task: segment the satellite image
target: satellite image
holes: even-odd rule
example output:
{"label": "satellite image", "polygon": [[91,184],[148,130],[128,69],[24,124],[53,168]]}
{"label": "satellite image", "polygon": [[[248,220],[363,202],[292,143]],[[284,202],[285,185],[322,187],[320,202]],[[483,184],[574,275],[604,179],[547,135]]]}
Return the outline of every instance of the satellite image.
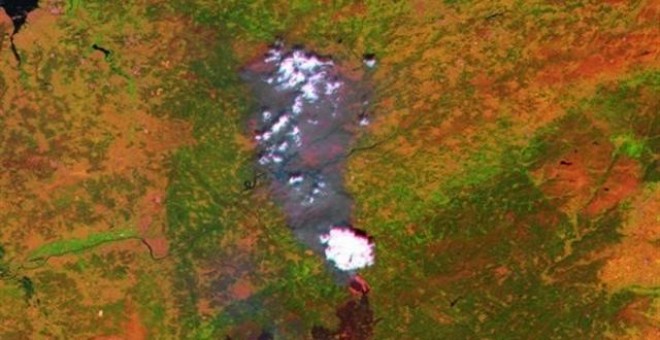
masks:
{"label": "satellite image", "polygon": [[656,0],[90,0],[0,0],[0,340],[63,339],[286,339],[460,339],[660,339],[660,1]]}

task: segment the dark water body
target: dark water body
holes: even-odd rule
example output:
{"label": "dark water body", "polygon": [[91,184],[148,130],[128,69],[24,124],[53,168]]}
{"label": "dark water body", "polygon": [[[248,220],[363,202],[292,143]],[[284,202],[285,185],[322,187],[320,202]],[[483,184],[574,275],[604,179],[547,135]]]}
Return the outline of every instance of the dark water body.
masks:
{"label": "dark water body", "polygon": [[13,30],[10,37],[11,45],[11,49],[18,63],[20,64],[21,60],[14,43],[14,37],[20,30],[25,23],[26,23],[28,14],[35,9],[38,8],[38,0],[0,0],[0,7],[2,7],[7,15],[12,20],[13,26]]}
{"label": "dark water body", "polygon": [[93,44],[92,46],[92,50],[93,49],[100,52],[104,54],[104,57],[107,61],[111,56],[112,51],[100,46],[97,44]]}
{"label": "dark water body", "polygon": [[[363,84],[343,77],[332,60],[306,51],[301,48],[286,49],[280,44],[275,44],[263,58],[248,66],[242,73],[242,77],[251,87],[257,103],[254,115],[249,121],[249,127],[257,144],[257,168],[269,178],[273,196],[285,212],[290,226],[299,240],[318,253],[324,253],[327,247],[320,241],[320,237],[336,227],[355,230],[351,224],[353,201],[345,189],[343,182],[344,167],[349,148],[366,106],[367,87]],[[350,274],[351,270],[341,269]]]}

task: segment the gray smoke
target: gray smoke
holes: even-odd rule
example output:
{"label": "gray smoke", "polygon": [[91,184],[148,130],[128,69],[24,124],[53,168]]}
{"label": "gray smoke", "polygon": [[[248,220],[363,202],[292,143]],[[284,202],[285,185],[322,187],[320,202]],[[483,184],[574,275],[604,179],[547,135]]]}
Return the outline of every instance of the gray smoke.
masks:
{"label": "gray smoke", "polygon": [[[250,121],[258,151],[257,166],[269,175],[274,198],[282,207],[297,238],[318,253],[327,252],[328,244],[321,243],[320,236],[329,234],[331,229],[353,230],[350,221],[353,203],[343,184],[343,171],[351,140],[365,106],[363,86],[340,75],[333,61],[297,48],[286,50],[278,43],[270,49],[263,59],[248,66],[242,73],[242,77],[251,87],[259,107]],[[360,253],[360,249],[353,249],[350,258],[356,268],[371,264],[373,260],[373,254]],[[358,232],[358,237],[366,239],[366,235]],[[360,260],[360,256],[372,257],[367,259]]]}

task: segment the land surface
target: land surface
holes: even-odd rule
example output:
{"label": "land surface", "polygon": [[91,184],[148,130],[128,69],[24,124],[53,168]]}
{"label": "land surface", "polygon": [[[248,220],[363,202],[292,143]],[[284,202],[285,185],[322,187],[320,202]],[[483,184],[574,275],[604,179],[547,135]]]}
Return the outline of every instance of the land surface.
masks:
{"label": "land surface", "polygon": [[[347,336],[380,339],[590,339],[660,339],[660,197],[658,155],[660,144],[660,4],[656,1],[334,1],[160,1],[42,0],[13,39],[20,65],[10,47],[13,22],[2,12],[0,23],[0,339],[254,339],[258,338],[295,339]],[[363,78],[363,54],[374,54],[378,65],[369,73],[375,89],[367,115],[372,123],[358,132],[343,175],[355,203],[353,222],[376,239],[376,264],[360,272],[371,288],[367,299],[359,299],[334,281],[323,259],[296,241],[263,180],[247,191],[243,182],[254,180],[254,144],[245,124],[255,105],[239,75],[240,69],[262,55],[277,37],[333,58],[347,77]]]}

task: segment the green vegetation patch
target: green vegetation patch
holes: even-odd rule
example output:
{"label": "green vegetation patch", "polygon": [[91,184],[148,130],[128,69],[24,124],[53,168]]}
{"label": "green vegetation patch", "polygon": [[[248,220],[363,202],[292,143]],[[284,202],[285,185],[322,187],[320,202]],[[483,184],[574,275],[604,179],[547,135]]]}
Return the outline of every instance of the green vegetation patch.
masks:
{"label": "green vegetation patch", "polygon": [[67,239],[45,244],[31,252],[28,256],[28,260],[33,260],[64,255],[70,253],[75,253],[87,250],[98,246],[105,243],[119,241],[138,237],[136,230],[127,228],[92,234],[85,238],[81,238]]}
{"label": "green vegetation patch", "polygon": [[617,146],[617,151],[631,158],[638,159],[642,158],[646,152],[650,152],[647,147],[645,143],[641,140],[630,134],[621,135],[611,137],[612,142]]}
{"label": "green vegetation patch", "polygon": [[66,3],[65,7],[65,11],[68,15],[72,15],[75,14],[76,10],[80,7],[82,0],[67,0]]}
{"label": "green vegetation patch", "polygon": [[657,156],[660,151],[660,124],[658,120],[660,109],[660,103],[657,99],[660,95],[660,71],[652,70],[635,74],[626,79],[614,84],[608,84],[601,86],[596,95],[588,102],[587,107],[596,113],[597,117],[607,122],[612,133],[612,142],[619,147],[617,151],[641,162],[645,169],[644,181],[657,181],[660,176],[658,172]]}

